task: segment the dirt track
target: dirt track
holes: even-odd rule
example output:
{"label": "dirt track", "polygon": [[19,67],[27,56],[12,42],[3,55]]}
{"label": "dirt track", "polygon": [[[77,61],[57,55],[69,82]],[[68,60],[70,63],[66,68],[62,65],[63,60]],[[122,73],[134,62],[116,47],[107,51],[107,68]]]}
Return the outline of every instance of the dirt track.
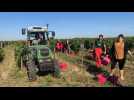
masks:
{"label": "dirt track", "polygon": [[1,81],[4,80],[4,81],[8,79],[9,79],[10,76],[8,75],[10,74],[13,67],[15,65],[14,52],[13,48],[9,47],[5,47],[7,48],[4,48],[5,57],[3,61],[0,65],[0,77]]}

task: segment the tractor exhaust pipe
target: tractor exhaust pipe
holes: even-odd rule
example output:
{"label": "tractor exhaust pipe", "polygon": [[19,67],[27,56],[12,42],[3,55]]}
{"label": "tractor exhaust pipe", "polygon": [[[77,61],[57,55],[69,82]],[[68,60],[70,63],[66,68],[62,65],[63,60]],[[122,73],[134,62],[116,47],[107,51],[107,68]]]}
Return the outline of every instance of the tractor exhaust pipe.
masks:
{"label": "tractor exhaust pipe", "polygon": [[46,24],[48,30],[48,28],[49,24]]}

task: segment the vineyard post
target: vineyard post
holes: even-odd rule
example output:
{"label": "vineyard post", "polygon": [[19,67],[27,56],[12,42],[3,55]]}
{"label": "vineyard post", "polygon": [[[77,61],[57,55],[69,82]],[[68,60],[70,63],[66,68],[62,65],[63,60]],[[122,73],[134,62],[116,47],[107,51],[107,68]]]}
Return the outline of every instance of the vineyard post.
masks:
{"label": "vineyard post", "polygon": [[54,60],[55,58],[55,47],[54,49]]}
{"label": "vineyard post", "polygon": [[21,71],[23,68],[23,64],[22,55],[21,58]]}
{"label": "vineyard post", "polygon": [[84,46],[83,42],[80,46],[81,50],[81,55],[82,59],[81,57],[82,61],[82,66],[83,64],[83,54],[84,50]]}
{"label": "vineyard post", "polygon": [[83,64],[83,53],[81,51],[81,56],[82,66]]}
{"label": "vineyard post", "polygon": [[1,46],[0,44],[0,48],[2,48],[2,42],[0,42]]}

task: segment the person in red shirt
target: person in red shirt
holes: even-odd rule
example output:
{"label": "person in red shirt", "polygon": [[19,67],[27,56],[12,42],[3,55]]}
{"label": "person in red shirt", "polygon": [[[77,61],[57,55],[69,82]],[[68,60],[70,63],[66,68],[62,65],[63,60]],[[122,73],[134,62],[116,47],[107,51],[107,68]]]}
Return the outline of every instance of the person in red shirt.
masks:
{"label": "person in red shirt", "polygon": [[56,51],[59,52],[60,50],[60,41],[57,41],[56,46]]}
{"label": "person in red shirt", "polygon": [[[96,66],[99,68],[101,65],[101,57],[103,53],[103,51],[105,55],[106,53],[106,46],[104,42],[103,35],[101,33],[99,36],[99,40],[98,38],[95,42],[95,52]],[[104,47],[104,50],[103,49]]]}
{"label": "person in red shirt", "polygon": [[63,52],[63,44],[64,43],[60,42],[60,52]]}

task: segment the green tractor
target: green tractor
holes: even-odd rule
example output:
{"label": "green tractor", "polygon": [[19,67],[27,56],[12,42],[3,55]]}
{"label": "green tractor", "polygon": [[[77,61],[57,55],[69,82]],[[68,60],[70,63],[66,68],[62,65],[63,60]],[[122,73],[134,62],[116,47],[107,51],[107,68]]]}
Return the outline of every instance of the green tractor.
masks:
{"label": "green tractor", "polygon": [[[55,58],[55,53],[54,55],[52,51],[49,47],[49,44],[51,40],[53,40],[55,36],[55,32],[53,31],[48,31],[48,27],[41,27],[35,26],[37,27],[33,27],[23,28],[22,31],[22,35],[26,35],[27,37],[26,45],[20,50],[22,51],[20,55],[21,55],[21,60],[20,58],[21,62],[20,60],[21,64],[21,66],[25,66],[27,70],[28,78],[31,82],[32,81],[37,79],[37,73],[40,72],[52,72],[55,77],[60,77],[60,71],[58,63],[56,59]],[[50,33],[52,35],[51,38],[49,37]]]}

